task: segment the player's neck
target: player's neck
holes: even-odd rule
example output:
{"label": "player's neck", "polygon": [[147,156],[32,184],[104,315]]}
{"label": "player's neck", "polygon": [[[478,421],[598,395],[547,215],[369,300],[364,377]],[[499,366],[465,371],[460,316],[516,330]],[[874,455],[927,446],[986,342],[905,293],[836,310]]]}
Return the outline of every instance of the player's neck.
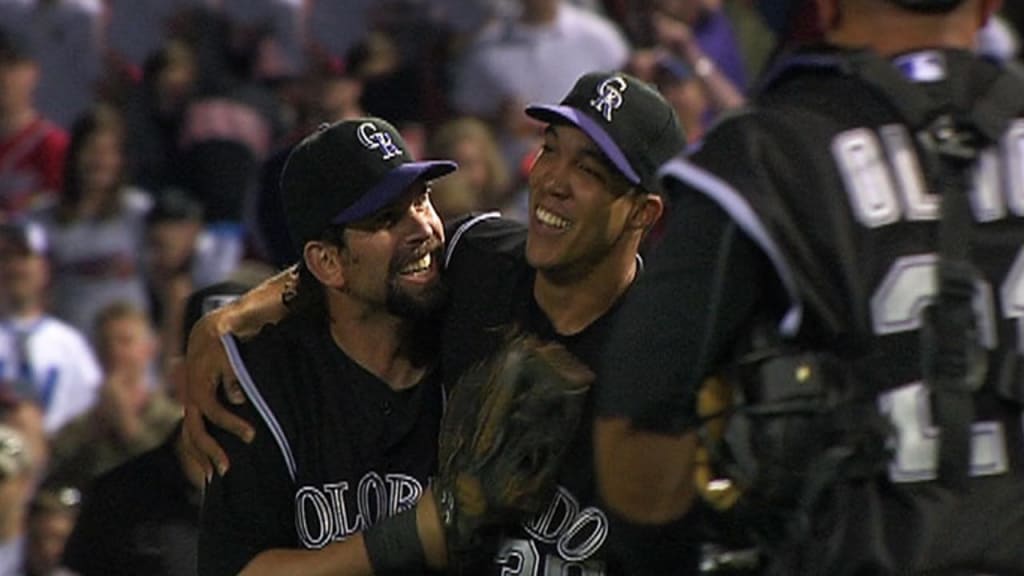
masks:
{"label": "player's neck", "polygon": [[538,271],[533,288],[534,298],[557,332],[562,335],[571,335],[581,332],[594,322],[606,314],[631,285],[637,273],[636,249],[624,250],[615,250],[597,265],[580,275],[571,278],[559,277],[557,273]]}
{"label": "player's neck", "polygon": [[408,388],[418,383],[428,369],[419,359],[416,348],[419,344],[413,336],[412,322],[378,311],[360,310],[351,305],[345,306],[340,303],[329,303],[330,321],[330,330],[333,340],[349,358],[396,390]]}
{"label": "player's neck", "polygon": [[863,15],[852,14],[840,20],[840,24],[828,34],[828,40],[835,44],[852,47],[869,47],[883,56],[892,56],[918,50],[940,48],[973,50],[975,43],[975,34],[980,24],[973,13],[966,11],[968,3],[962,8],[948,14],[925,15],[890,9],[885,14]]}

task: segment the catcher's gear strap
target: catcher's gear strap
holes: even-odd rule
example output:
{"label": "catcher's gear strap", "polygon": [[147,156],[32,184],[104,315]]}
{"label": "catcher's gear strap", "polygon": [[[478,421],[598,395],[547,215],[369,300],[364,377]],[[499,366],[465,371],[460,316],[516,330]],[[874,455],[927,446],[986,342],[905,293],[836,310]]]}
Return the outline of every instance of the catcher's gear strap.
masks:
{"label": "catcher's gear strap", "polygon": [[415,507],[392,516],[382,519],[364,532],[364,543],[375,576],[399,576],[421,570],[427,564],[417,526]]}

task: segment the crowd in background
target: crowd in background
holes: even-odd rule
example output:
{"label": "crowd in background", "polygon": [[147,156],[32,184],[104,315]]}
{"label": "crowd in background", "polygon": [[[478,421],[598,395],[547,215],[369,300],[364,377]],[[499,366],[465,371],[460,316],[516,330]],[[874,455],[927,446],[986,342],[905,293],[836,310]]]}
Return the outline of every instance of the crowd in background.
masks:
{"label": "crowd in background", "polygon": [[[525,176],[542,138],[538,125],[521,112],[527,103],[557,101],[585,71],[622,69],[656,85],[676,109],[692,144],[721,113],[740,107],[780,44],[814,38],[813,15],[783,13],[785,3],[768,0],[0,0],[0,574],[117,573],[101,555],[100,542],[151,538],[164,558],[123,573],[186,574],[201,479],[178,455],[174,434],[180,415],[177,380],[184,346],[186,298],[196,290],[228,280],[247,286],[296,260],[278,201],[278,175],[291,147],[320,123],[376,115],[396,124],[420,158],[454,158],[461,170],[435,185],[433,198],[442,216],[495,208],[512,217],[525,218]],[[175,529],[131,534],[109,522],[117,495],[150,489],[154,508],[167,508],[164,522]],[[1008,2],[1003,15],[979,37],[978,50],[1016,66],[1024,3]],[[81,510],[82,522],[64,550]]]}

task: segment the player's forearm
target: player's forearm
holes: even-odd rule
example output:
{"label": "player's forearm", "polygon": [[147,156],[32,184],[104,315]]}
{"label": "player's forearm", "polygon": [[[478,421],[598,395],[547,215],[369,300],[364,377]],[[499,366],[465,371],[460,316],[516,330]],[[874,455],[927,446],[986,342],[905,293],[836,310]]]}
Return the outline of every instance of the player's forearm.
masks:
{"label": "player's forearm", "polygon": [[294,291],[297,280],[297,267],[292,266],[248,291],[239,299],[215,311],[217,331],[222,334],[230,332],[244,338],[252,335],[259,331],[265,324],[277,322],[288,314],[288,310],[284,303],[283,296],[290,291]]}
{"label": "player's forearm", "polygon": [[[246,576],[254,576],[286,574],[300,574],[312,576],[371,576],[375,574],[366,539],[361,532],[343,541],[333,543],[319,550],[274,549],[262,552],[249,563],[241,573]],[[382,557],[378,552],[378,562],[384,560],[389,574],[422,572],[428,567],[434,571],[446,568],[446,552],[444,535],[439,522],[438,511],[431,491],[429,487],[414,509],[416,538],[409,540],[386,538],[391,546],[403,546],[401,550],[393,548],[386,550],[392,553],[392,557]],[[397,517],[388,517],[372,529],[387,529],[388,525],[394,526]],[[411,560],[398,566],[394,564],[396,557],[407,558]],[[418,549],[412,554],[403,553],[411,547]]]}
{"label": "player's forearm", "polygon": [[627,520],[639,524],[653,525],[669,523],[682,517],[689,511],[695,495],[694,468],[697,440],[696,433],[688,432],[677,436],[660,434],[636,429],[624,418],[599,418],[595,424],[595,460],[600,492],[607,506]]}
{"label": "player's forearm", "polygon": [[273,549],[262,552],[247,565],[240,574],[244,576],[277,576],[283,574],[300,574],[308,576],[374,576],[361,533],[357,534],[345,540],[333,543],[319,550]]}

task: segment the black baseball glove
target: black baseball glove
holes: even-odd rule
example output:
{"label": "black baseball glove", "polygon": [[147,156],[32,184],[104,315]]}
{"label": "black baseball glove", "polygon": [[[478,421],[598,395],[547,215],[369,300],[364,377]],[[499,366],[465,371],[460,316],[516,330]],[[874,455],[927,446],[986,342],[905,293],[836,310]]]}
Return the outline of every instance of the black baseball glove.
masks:
{"label": "black baseball glove", "polygon": [[490,359],[465,374],[451,393],[441,427],[439,454],[439,473],[434,485],[447,542],[449,573],[463,574],[472,566],[494,554],[501,526],[526,520],[536,514],[553,496],[559,468],[579,423],[593,373],[560,345],[542,341],[530,336],[514,336]]}

